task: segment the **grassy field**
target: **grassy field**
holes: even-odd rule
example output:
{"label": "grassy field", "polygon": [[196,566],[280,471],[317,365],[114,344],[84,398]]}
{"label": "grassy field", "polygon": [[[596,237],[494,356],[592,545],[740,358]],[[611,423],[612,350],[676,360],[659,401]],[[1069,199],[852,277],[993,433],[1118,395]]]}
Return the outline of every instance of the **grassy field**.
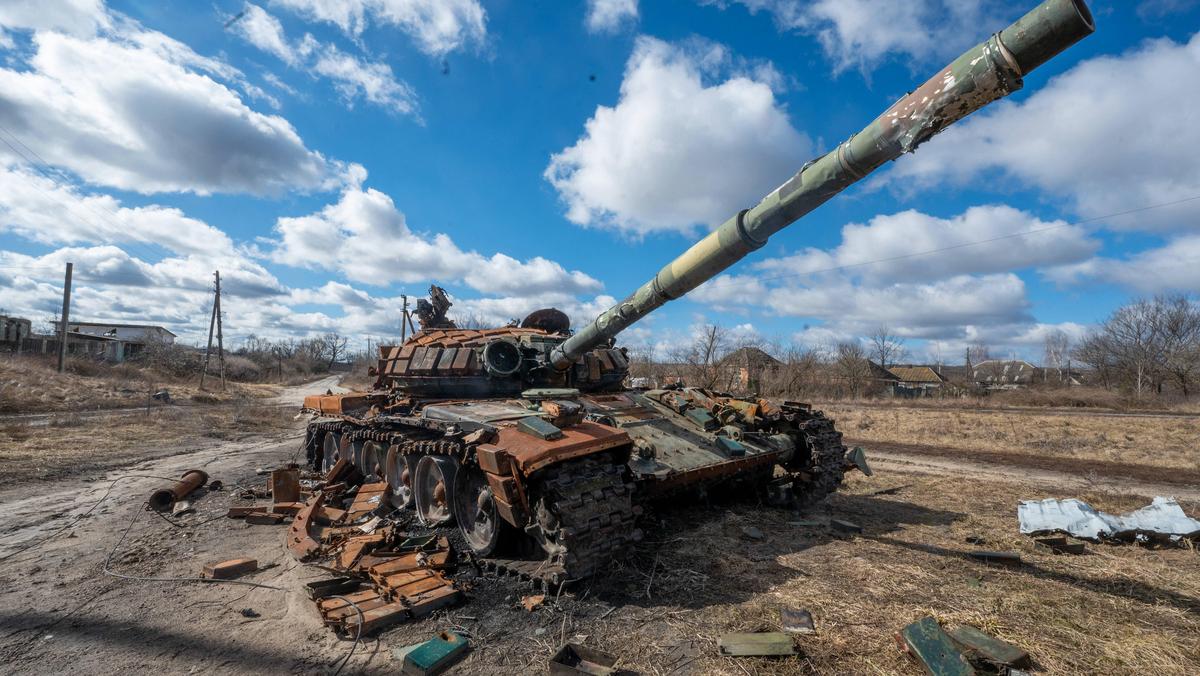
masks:
{"label": "grassy field", "polygon": [[200,391],[197,382],[175,380],[129,364],[112,366],[80,363],[74,365],[85,373],[58,373],[49,361],[39,359],[0,357],[0,414],[41,413],[45,412],[108,409],[145,406],[154,393],[165,388],[175,402],[194,403],[217,403],[274,396],[278,388],[272,385],[236,383],[229,382],[224,390],[219,389],[219,380],[209,380],[206,390]]}
{"label": "grassy field", "polygon": [[921,406],[885,407],[832,403],[821,407],[836,420],[842,434],[856,442],[926,445],[969,452],[985,452],[1195,470],[1200,462],[1200,417],[1169,417],[1108,416],[1099,413],[1049,412],[1030,410],[1000,412],[967,408],[956,410],[933,409]]}
{"label": "grassy field", "polygon": [[294,408],[246,403],[238,405],[220,405],[201,407],[171,407],[152,410],[143,414],[88,418],[74,417],[66,413],[53,417],[47,425],[32,426],[24,423],[0,423],[0,461],[6,469],[0,476],[0,487],[36,480],[52,480],[78,475],[86,476],[138,460],[154,458],[221,442],[255,436],[284,434],[297,430]]}
{"label": "grassy field", "polygon": [[[649,637],[696,637],[703,648],[696,673],[793,673],[916,674],[921,670],[898,650],[891,634],[928,613],[947,625],[968,624],[1024,647],[1034,657],[1038,672],[1054,674],[1200,674],[1200,561],[1195,550],[1093,545],[1085,556],[1056,556],[1018,533],[1015,512],[1018,500],[1044,497],[1046,489],[1012,483],[983,483],[965,478],[897,475],[867,479],[856,475],[826,506],[830,514],[864,526],[864,534],[838,537],[827,529],[790,526],[795,517],[781,511],[734,506],[728,509],[677,509],[667,516],[656,551],[650,542],[616,577],[629,580],[628,593],[653,612],[633,614],[627,629]],[[715,639],[729,631],[777,630],[781,607],[810,609],[816,619],[817,635],[798,639],[805,656],[796,660],[715,658]],[[661,664],[670,641],[628,643],[619,629],[603,640],[607,648],[625,655],[635,652],[638,666]],[[967,556],[978,548],[1020,552],[1024,565],[1010,568],[985,565]],[[1123,510],[1145,505],[1144,498],[1091,493],[1078,496],[1103,509]],[[749,542],[739,534],[742,525],[754,525],[768,533],[763,542]],[[897,495],[871,496],[878,487],[907,484]],[[567,631],[600,633],[599,628],[567,625]],[[983,545],[968,544],[967,537],[982,537]]]}

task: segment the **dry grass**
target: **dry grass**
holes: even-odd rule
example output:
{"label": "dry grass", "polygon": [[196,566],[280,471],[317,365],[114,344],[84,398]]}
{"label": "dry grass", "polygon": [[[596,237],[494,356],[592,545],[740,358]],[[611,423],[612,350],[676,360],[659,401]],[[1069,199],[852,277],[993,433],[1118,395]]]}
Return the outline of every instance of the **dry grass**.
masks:
{"label": "dry grass", "polygon": [[[452,624],[460,624],[474,636],[474,648],[458,669],[463,673],[540,672],[562,637],[585,636],[587,645],[621,656],[620,666],[645,674],[671,674],[682,643],[695,652],[689,674],[918,674],[921,668],[898,650],[892,633],[929,613],[947,625],[970,624],[1030,651],[1038,674],[1200,674],[1200,557],[1195,550],[1089,545],[1088,556],[1057,556],[1017,533],[1016,502],[1053,494],[1018,483],[985,483],[963,478],[898,473],[869,480],[856,475],[827,504],[807,515],[742,503],[658,507],[661,523],[648,525],[646,541],[600,576],[532,614],[513,608],[523,592],[509,583],[488,583],[469,592],[467,604],[442,616],[396,627],[379,638],[384,646],[406,645]],[[796,637],[796,658],[725,658],[717,655],[717,639],[728,632],[779,631],[781,607],[811,610],[818,634]],[[991,567],[967,557],[977,548],[1019,551],[1025,564],[1014,568]],[[823,520],[831,515],[864,526],[863,535],[839,535],[825,527],[791,526],[798,518]],[[1086,492],[1078,496],[1103,509],[1120,511],[1145,505],[1145,499]],[[741,528],[752,525],[767,533],[764,541],[747,540]],[[896,495],[870,496],[875,489],[910,484]],[[984,537],[983,547],[967,544],[968,536]],[[1184,505],[1194,515],[1198,504]]]}
{"label": "dry grass", "polygon": [[96,472],[215,443],[224,440],[235,440],[257,435],[285,433],[298,429],[293,408],[258,405],[248,401],[242,405],[221,406],[210,409],[182,408],[153,409],[147,414],[99,418],[79,418],[65,414],[54,417],[46,427],[15,423],[0,424],[0,462],[6,470],[0,474],[0,487],[32,480],[48,480]]}
{"label": "dry grass", "polygon": [[1200,419],[1189,417],[1152,417],[1110,416],[1080,412],[1063,413],[1027,411],[1011,412],[930,409],[921,407],[866,407],[853,404],[833,404],[824,407],[846,437],[869,446],[871,442],[927,445],[966,451],[986,451],[1079,460],[1151,465],[1162,468],[1196,469],[1198,456],[1197,441],[1200,437]]}
{"label": "dry grass", "polygon": [[228,402],[243,398],[270,397],[277,393],[277,388],[268,385],[229,383],[224,391],[216,390],[210,384],[209,391],[200,391],[197,382],[179,382],[128,364],[88,370],[95,375],[82,375],[75,373],[58,373],[47,361],[31,358],[2,358],[0,362],[0,413],[25,413],[122,408],[146,405],[151,394],[165,388],[176,401],[203,403]]}

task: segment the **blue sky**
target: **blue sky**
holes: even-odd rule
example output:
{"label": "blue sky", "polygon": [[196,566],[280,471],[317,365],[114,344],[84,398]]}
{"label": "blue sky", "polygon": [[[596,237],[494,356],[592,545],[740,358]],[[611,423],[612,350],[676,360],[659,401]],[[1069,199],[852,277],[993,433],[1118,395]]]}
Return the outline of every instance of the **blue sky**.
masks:
{"label": "blue sky", "polygon": [[[212,269],[223,271],[227,333],[283,337],[338,331],[363,341],[397,334],[401,293],[420,297],[432,282],[450,290],[458,314],[498,323],[548,304],[564,308],[578,323],[635,288],[707,229],[758,200],[814,156],[833,147],[962,51],[1005,26],[1035,4],[980,0],[647,0],[278,0],[189,3],[83,0],[0,3],[0,309],[41,320],[56,312],[63,261],[76,262],[75,317],[163,323],[189,341],[203,340]],[[1131,296],[1200,289],[1200,169],[1193,150],[1200,145],[1200,3],[1188,0],[1093,1],[1097,32],[1027,77],[1023,91],[971,117],[814,212],[724,275],[628,331],[623,343],[668,350],[711,321],[742,335],[819,347],[860,336],[883,324],[906,338],[914,359],[958,360],[966,344],[985,342],[995,354],[1039,357],[1046,333],[1061,330],[1076,338]],[[1120,217],[1117,212],[1176,203]]]}

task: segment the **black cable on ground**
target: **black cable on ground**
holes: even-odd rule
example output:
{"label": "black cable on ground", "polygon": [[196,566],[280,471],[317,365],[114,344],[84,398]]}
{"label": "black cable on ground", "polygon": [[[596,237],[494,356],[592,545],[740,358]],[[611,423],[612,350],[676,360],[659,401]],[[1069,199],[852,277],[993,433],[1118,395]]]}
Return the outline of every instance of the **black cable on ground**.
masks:
{"label": "black cable on ground", "polygon": [[50,540],[73,526],[85,517],[89,515],[108,498],[116,484],[123,480],[133,478],[146,478],[159,479],[174,482],[179,481],[178,477],[169,478],[152,475],[124,475],[113,480],[104,494],[100,499],[84,512],[80,514],[54,532],[42,538],[34,540],[12,552],[0,557],[0,561],[5,561],[21,553]]}
{"label": "black cable on ground", "polygon": [[357,604],[345,596],[339,595],[332,595],[326,598],[334,598],[343,600],[354,608],[358,614],[359,622],[358,622],[356,635],[353,643],[349,651],[332,676],[339,676],[354,653],[361,639],[365,617],[363,612]]}
{"label": "black cable on ground", "polygon": [[[197,577],[170,577],[129,575],[112,571],[109,567],[112,559],[132,528],[139,518],[142,510],[137,510],[120,538],[108,555],[102,569],[103,574],[122,579],[145,582],[191,582],[215,584],[233,584],[288,592],[286,588],[248,581],[223,579],[216,579]],[[148,503],[142,503],[143,510],[148,510]]]}

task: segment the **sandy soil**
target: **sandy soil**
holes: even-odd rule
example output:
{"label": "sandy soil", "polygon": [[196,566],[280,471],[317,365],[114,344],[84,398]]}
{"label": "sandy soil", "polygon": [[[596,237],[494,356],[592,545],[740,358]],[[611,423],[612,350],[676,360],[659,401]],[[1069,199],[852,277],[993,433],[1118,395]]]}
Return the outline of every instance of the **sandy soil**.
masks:
{"label": "sandy soil", "polygon": [[[895,646],[890,634],[909,622],[931,613],[947,624],[970,623],[1029,649],[1043,673],[1200,673],[1200,558],[1194,550],[1091,545],[1087,557],[1054,556],[1016,532],[1015,506],[1019,499],[1078,496],[1108,511],[1136,508],[1157,488],[1094,483],[1066,484],[1059,475],[999,472],[969,460],[920,466],[880,455],[874,478],[851,477],[843,491],[803,519],[843,518],[864,526],[861,536],[795,524],[798,514],[746,502],[676,505],[646,520],[647,539],[610,571],[528,614],[515,603],[530,591],[508,580],[473,579],[468,570],[457,577],[469,589],[467,602],[419,622],[392,628],[357,645],[344,673],[396,673],[392,650],[455,626],[471,634],[473,649],[454,673],[544,673],[547,658],[563,638],[580,637],[589,645],[622,656],[621,666],[645,673],[898,673],[921,673]],[[131,449],[124,465],[98,476],[90,472],[60,477],[56,482],[18,482],[0,490],[0,659],[13,673],[331,673],[353,647],[319,625],[311,603],[299,588],[326,573],[296,563],[282,546],[286,526],[253,526],[223,518],[237,484],[262,484],[254,470],[295,459],[299,444],[298,427],[271,438],[241,438],[146,459]],[[716,657],[716,638],[729,631],[775,630],[781,606],[810,609],[819,633],[796,639],[801,656],[783,659]],[[196,514],[181,517],[179,528],[141,509],[153,488],[191,467],[201,467],[230,488],[196,496]],[[242,579],[282,587],[282,591],[222,584],[130,581],[106,576],[101,569],[112,550],[111,571],[139,576],[194,577],[205,562],[248,556],[272,567]],[[968,536],[982,537],[985,548],[1019,551],[1026,563],[1014,569],[989,567],[969,558]],[[753,524],[767,534],[763,540],[748,540],[742,529]],[[901,486],[895,495],[875,495],[876,490]],[[86,516],[80,517],[111,489],[109,497]],[[1194,516],[1200,504],[1184,502]]]}

